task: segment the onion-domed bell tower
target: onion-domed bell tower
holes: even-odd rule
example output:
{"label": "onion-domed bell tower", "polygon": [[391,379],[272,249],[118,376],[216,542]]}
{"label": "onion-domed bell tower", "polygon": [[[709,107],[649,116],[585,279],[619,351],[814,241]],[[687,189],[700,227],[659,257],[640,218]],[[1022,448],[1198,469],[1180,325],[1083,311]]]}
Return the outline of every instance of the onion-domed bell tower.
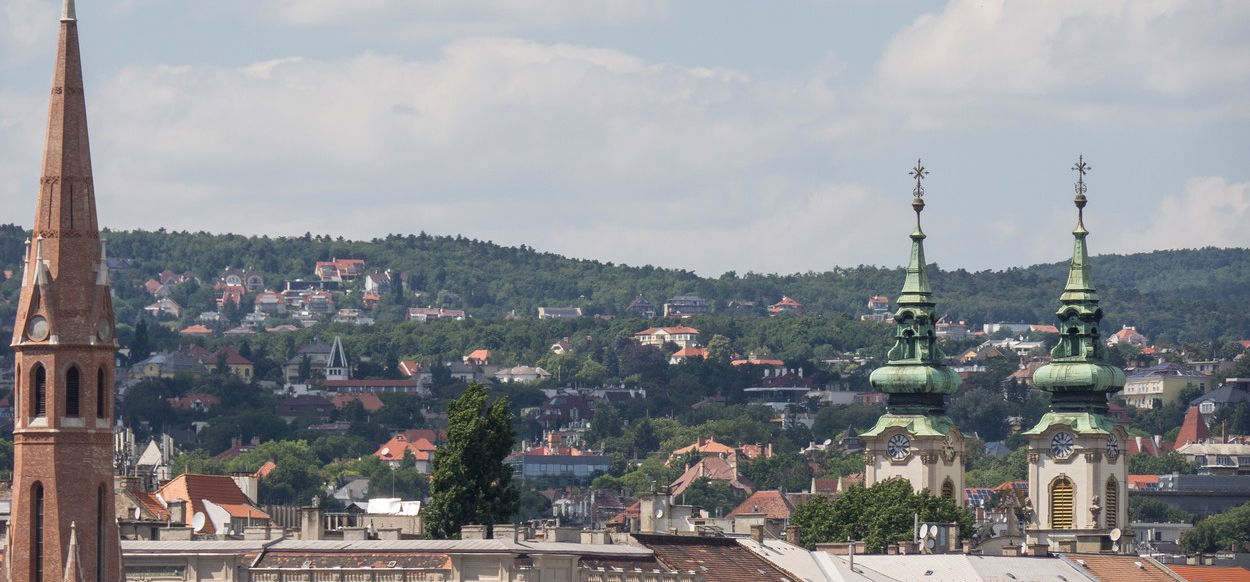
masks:
{"label": "onion-domed bell tower", "polygon": [[114,582],[121,578],[121,553],[114,506],[113,465],[114,360],[116,348],[107,264],[97,222],[76,17],[73,0],[63,2],[42,169],[31,240],[27,244],[12,345],[15,355],[14,471],[8,545],[4,561],[8,580],[15,582]]}
{"label": "onion-domed bell tower", "polygon": [[1120,531],[1128,526],[1127,460],[1122,451],[1127,434],[1107,415],[1109,398],[1125,386],[1124,371],[1106,362],[1106,347],[1098,327],[1104,315],[1091,273],[1082,211],[1087,203],[1084,177],[1090,168],[1081,157],[1073,169],[1078,173],[1075,202],[1078,212],[1074,248],[1067,281],[1057,313],[1060,339],[1051,352],[1052,360],[1034,373],[1034,386],[1051,394],[1050,408],[1037,425],[1024,432],[1029,445],[1029,497],[1032,510],[1028,535],[1032,544],[1049,544],[1053,551],[1069,541],[1075,551],[1104,551],[1131,552],[1131,531]]}
{"label": "onion-domed bell tower", "polygon": [[879,419],[875,426],[861,435],[865,441],[865,485],[896,477],[907,479],[915,490],[929,489],[931,493],[963,502],[965,438],[946,414],[944,397],[958,390],[960,377],[943,363],[945,356],[937,344],[935,306],[926,270],[923,241],[926,237],[921,228],[920,217],[925,205],[922,181],[928,173],[919,161],[911,173],[916,181],[912,206],[916,214],[916,225],[911,235],[911,252],[904,283],[895,315],[896,343],[888,353],[888,363],[870,373],[870,382],[873,388],[887,394],[887,411]]}

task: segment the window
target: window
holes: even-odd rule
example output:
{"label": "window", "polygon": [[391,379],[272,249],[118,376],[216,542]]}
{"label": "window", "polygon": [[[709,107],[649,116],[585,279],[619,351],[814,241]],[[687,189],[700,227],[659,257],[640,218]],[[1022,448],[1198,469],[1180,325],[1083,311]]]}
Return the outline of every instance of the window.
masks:
{"label": "window", "polygon": [[44,523],[44,491],[41,483],[35,482],[32,488],[31,522],[33,538],[30,548],[30,558],[31,578],[32,582],[41,582],[43,574],[43,563]]}
{"label": "window", "polygon": [[80,408],[80,375],[77,366],[71,366],[66,373],[66,380],[65,384],[66,388],[66,408],[65,415],[69,417],[78,417]]}
{"label": "window", "polygon": [[945,479],[941,488],[941,497],[948,499],[954,499],[954,488],[953,483],[949,477]]}
{"label": "window", "polygon": [[1104,510],[1106,527],[1110,528],[1114,528],[1118,527],[1118,484],[1114,477],[1110,477],[1106,483],[1105,494],[1105,505]]}
{"label": "window", "polygon": [[1200,412],[1204,414],[1212,414],[1215,410],[1215,404],[1210,401],[1203,401],[1199,406]]}
{"label": "window", "polygon": [[100,367],[97,372],[96,395],[96,414],[97,418],[106,418],[106,404],[105,375],[104,368]]}
{"label": "window", "polygon": [[1052,529],[1073,529],[1073,520],[1074,490],[1072,482],[1067,477],[1061,477],[1052,483],[1050,493],[1050,518]]}
{"label": "window", "polygon": [[37,417],[46,415],[46,371],[41,364],[36,364],[32,376],[32,398],[33,400],[31,408],[33,415]]}

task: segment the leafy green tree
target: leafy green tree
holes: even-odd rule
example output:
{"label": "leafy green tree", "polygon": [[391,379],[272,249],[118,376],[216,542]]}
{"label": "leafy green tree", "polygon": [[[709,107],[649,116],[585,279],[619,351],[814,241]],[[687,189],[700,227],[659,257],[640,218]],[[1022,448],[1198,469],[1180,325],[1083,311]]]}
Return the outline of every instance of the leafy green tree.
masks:
{"label": "leafy green tree", "polygon": [[810,486],[811,470],[802,457],[797,454],[776,452],[770,457],[762,455],[752,460],[740,461],[740,469],[745,476],[752,481],[757,489],[766,490],[778,489],[792,492],[801,491]]}
{"label": "leafy green tree", "polygon": [[1197,462],[1188,460],[1185,456],[1175,451],[1171,451],[1158,457],[1143,453],[1136,454],[1129,457],[1129,473],[1140,475],[1158,475],[1176,473],[1191,475],[1197,474],[1199,466]]}
{"label": "leafy green tree", "polygon": [[727,480],[713,480],[706,478],[699,478],[692,483],[682,492],[680,502],[684,504],[691,505],[705,509],[713,516],[718,517],[726,515],[746,498],[745,493],[731,485]]}
{"label": "leafy green tree", "polygon": [[372,455],[363,456],[357,466],[358,471],[369,479],[368,498],[399,498],[407,500],[424,500],[429,493],[429,475],[417,470],[416,463],[411,451],[406,451],[400,462],[393,466]]}
{"label": "leafy green tree", "polygon": [[1225,512],[1209,516],[1198,522],[1195,527],[1182,533],[1179,543],[1182,551],[1189,554],[1203,552],[1207,553],[1222,550],[1245,551],[1250,543],[1250,502],[1235,507]]}
{"label": "leafy green tree", "polygon": [[728,363],[732,358],[732,346],[729,338],[720,334],[714,334],[707,343],[707,360],[713,362]]}
{"label": "leafy green tree", "polygon": [[511,450],[514,440],[513,415],[505,396],[488,403],[488,390],[481,383],[471,383],[462,395],[448,403],[447,442],[440,447],[433,460],[432,498],[425,511],[425,525],[428,537],[439,539],[458,537],[461,525],[473,523],[486,525],[488,535],[493,532],[493,524],[509,519],[518,510],[519,492],[512,479],[512,469],[502,462]]}
{"label": "leafy green tree", "polygon": [[918,514],[921,521],[932,522],[953,522],[959,525],[961,539],[971,534],[972,517],[968,510],[959,506],[955,501],[936,496],[925,490],[918,493],[913,491],[909,482],[896,478],[878,482],[871,487],[855,486],[836,498],[816,497],[797,507],[790,523],[800,526],[800,543],[811,550],[817,543],[838,542],[849,540],[864,541],[869,552],[884,553],[889,544],[913,539],[914,516]]}
{"label": "leafy green tree", "polygon": [[1195,518],[1192,514],[1153,498],[1138,495],[1130,497],[1130,521],[1134,523],[1148,522],[1161,523],[1192,523]]}

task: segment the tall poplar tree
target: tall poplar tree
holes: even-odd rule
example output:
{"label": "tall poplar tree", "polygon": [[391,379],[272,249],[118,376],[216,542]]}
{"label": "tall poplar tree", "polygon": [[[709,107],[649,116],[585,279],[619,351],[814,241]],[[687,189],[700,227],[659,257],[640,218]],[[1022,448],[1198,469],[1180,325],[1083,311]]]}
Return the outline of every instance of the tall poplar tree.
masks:
{"label": "tall poplar tree", "polygon": [[512,469],[502,461],[510,453],[515,437],[512,421],[513,417],[507,397],[501,397],[488,404],[488,390],[482,383],[472,383],[461,395],[448,404],[447,442],[438,448],[433,461],[432,494],[430,503],[424,511],[423,523],[427,537],[441,539],[458,537],[461,526],[468,524],[481,524],[486,526],[488,536],[493,535],[493,524],[510,519],[519,508],[519,491],[512,479]]}

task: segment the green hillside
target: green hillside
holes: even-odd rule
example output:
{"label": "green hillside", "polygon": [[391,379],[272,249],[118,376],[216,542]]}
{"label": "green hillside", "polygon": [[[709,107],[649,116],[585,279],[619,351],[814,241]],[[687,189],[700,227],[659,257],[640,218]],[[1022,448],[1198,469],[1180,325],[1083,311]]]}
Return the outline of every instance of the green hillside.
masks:
{"label": "green hillside", "polygon": [[[572,259],[526,247],[507,247],[457,236],[393,235],[370,241],[352,241],[315,236],[269,238],[182,232],[125,231],[107,233],[110,257],[129,259],[129,267],[114,270],[118,317],[124,322],[134,321],[141,307],[151,300],[139,287],[149,277],[167,268],[177,272],[192,270],[209,285],[225,267],[251,267],[264,273],[269,286],[280,289],[283,279],[311,279],[314,261],[336,258],[363,258],[371,269],[388,269],[408,275],[408,291],[422,294],[404,299],[404,303],[466,309],[475,318],[499,317],[511,311],[532,316],[538,306],[581,306],[587,314],[618,314],[640,293],[657,307],[674,294],[696,294],[708,300],[717,311],[729,300],[755,301],[759,312],[785,294],[805,304],[810,314],[857,316],[865,311],[866,297],[877,293],[894,296],[902,280],[902,269],[867,266],[839,267],[831,271],[784,275],[751,273],[701,277],[690,271]],[[1095,256],[1094,272],[1108,315],[1105,323],[1113,329],[1123,323],[1135,325],[1153,339],[1190,342],[1250,338],[1250,315],[1236,307],[1250,303],[1250,249],[1206,249]],[[934,264],[931,276],[940,310],[952,320],[965,320],[974,325],[997,321],[1051,323],[1066,265],[1057,263],[992,271],[943,270]],[[0,264],[17,272],[26,232],[18,226],[0,225]],[[0,286],[4,321],[11,320],[17,282],[11,279]],[[196,312],[209,309],[207,285],[186,309]],[[401,304],[378,313],[378,321],[399,317]]]}

